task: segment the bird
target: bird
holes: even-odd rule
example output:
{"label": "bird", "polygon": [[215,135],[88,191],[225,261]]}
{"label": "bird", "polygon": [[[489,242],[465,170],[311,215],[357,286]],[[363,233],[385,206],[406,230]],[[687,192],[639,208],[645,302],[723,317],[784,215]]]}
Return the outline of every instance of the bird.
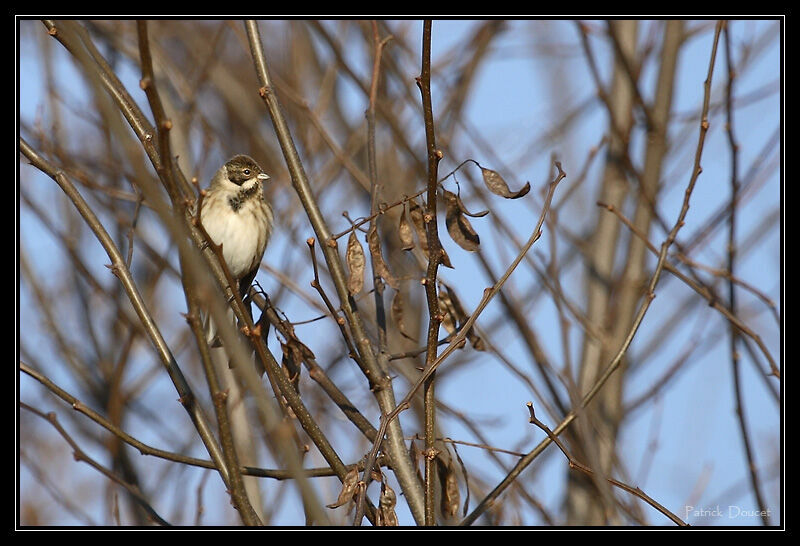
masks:
{"label": "bird", "polygon": [[[244,302],[258,270],[273,230],[273,209],[264,197],[264,185],[270,178],[253,158],[240,154],[234,156],[218,169],[204,194],[200,214],[201,223],[208,236],[215,245],[222,245],[222,254],[231,275],[237,284],[238,293]],[[209,316],[206,322],[207,342],[213,347],[222,346],[217,335],[218,329]],[[233,311],[229,310],[232,322],[235,322]],[[249,303],[244,306],[251,315]]]}

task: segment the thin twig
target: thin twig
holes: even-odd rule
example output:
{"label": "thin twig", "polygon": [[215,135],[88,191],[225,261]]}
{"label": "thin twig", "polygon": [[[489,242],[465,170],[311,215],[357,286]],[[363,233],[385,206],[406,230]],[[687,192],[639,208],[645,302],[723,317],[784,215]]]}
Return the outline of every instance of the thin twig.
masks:
{"label": "thin twig", "polygon": [[[729,31],[730,21],[725,21],[723,30],[725,53],[727,68],[726,103],[726,125],[729,147],[731,151],[731,175],[730,184],[731,188],[729,224],[727,250],[727,268],[730,276],[728,280],[729,308],[732,315],[736,315],[736,292],[733,280],[736,251],[736,232],[737,208],[734,204],[737,200],[739,188],[738,171],[738,146],[735,136],[732,104],[733,88],[736,75],[732,57]],[[745,458],[754,496],[758,505],[763,525],[770,526],[770,520],[762,494],[753,454],[751,439],[748,429],[741,385],[740,362],[740,354],[737,347],[739,341],[739,331],[731,323],[730,328],[730,352],[737,417],[742,440]]]}
{"label": "thin twig", "polygon": [[[593,475],[594,471],[589,467],[574,459],[563,444],[549,427],[535,417],[534,409],[532,403],[528,401],[527,405],[530,415],[529,422],[533,424],[545,432],[550,440],[554,442],[568,460],[570,468],[577,469],[588,475]],[[679,526],[689,526],[673,513],[643,492],[640,488],[631,486],[610,477],[605,479],[611,484],[641,499],[666,516]]]}
{"label": "thin twig", "polygon": [[162,526],[170,526],[170,524],[159,515],[144,496],[138,487],[130,484],[97,462],[86,454],[60,424],[54,412],[45,413],[25,403],[20,401],[19,404],[21,408],[25,409],[49,422],[72,448],[75,460],[86,463],[110,479],[124,488],[139,504],[147,513],[152,520]]}
{"label": "thin twig", "polygon": [[[766,346],[759,335],[750,328],[716,297],[711,287],[701,281],[691,279],[669,262],[665,260],[664,269],[683,282],[708,301],[710,306],[721,313],[737,330],[751,338],[758,346],[769,362],[772,375],[778,378],[782,377],[780,371]],[[622,214],[616,206],[597,201],[597,205],[606,209],[617,216],[624,225],[629,228],[634,235],[643,240],[650,251],[658,257],[659,251],[646,237],[642,232],[633,225],[631,221]]]}
{"label": "thin twig", "polygon": [[[375,49],[368,106],[365,115],[367,122],[367,144],[369,177],[371,192],[371,216],[373,216],[368,232],[368,240],[381,240],[378,231],[378,218],[377,213],[380,209],[379,202],[382,191],[382,185],[379,179],[377,164],[375,134],[376,130],[375,109],[376,105],[382,53],[385,45],[392,39],[390,35],[381,40],[378,31],[377,22],[372,20],[373,44]],[[385,304],[383,294],[385,286],[377,264],[383,257],[374,253],[370,244],[370,255],[373,274],[374,294],[378,335],[378,348],[377,357],[379,366],[383,369],[387,368],[388,358]],[[370,454],[359,484],[359,492],[354,519],[354,526],[360,526],[363,519],[366,493],[372,477],[372,467],[377,456],[377,450],[373,450]]]}

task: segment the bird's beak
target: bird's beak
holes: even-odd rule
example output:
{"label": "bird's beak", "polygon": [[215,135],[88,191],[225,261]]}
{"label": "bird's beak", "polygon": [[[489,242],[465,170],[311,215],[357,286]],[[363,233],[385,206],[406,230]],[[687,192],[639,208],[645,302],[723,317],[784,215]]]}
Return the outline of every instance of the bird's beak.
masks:
{"label": "bird's beak", "polygon": [[261,173],[257,175],[257,179],[264,181],[270,179],[270,176],[264,173]]}

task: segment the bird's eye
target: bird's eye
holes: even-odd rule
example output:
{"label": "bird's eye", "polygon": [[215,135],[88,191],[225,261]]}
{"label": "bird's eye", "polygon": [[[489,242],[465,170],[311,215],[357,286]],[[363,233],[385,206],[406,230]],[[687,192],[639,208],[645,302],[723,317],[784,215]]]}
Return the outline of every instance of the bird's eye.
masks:
{"label": "bird's eye", "polygon": [[250,169],[246,169],[242,172],[247,176],[249,176],[251,173]]}

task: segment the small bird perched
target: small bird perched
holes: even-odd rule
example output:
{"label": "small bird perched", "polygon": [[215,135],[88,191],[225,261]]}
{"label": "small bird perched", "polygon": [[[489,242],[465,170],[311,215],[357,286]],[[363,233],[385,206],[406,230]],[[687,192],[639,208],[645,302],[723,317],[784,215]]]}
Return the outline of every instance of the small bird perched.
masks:
{"label": "small bird perched", "polygon": [[[264,197],[263,184],[270,178],[253,159],[245,155],[236,155],[224,164],[215,174],[204,197],[201,212],[201,223],[214,244],[222,245],[222,254],[232,276],[238,283],[239,296],[244,299],[257,272],[271,234],[273,225],[273,210]],[[207,327],[208,343],[218,347],[217,328],[209,318]]]}

